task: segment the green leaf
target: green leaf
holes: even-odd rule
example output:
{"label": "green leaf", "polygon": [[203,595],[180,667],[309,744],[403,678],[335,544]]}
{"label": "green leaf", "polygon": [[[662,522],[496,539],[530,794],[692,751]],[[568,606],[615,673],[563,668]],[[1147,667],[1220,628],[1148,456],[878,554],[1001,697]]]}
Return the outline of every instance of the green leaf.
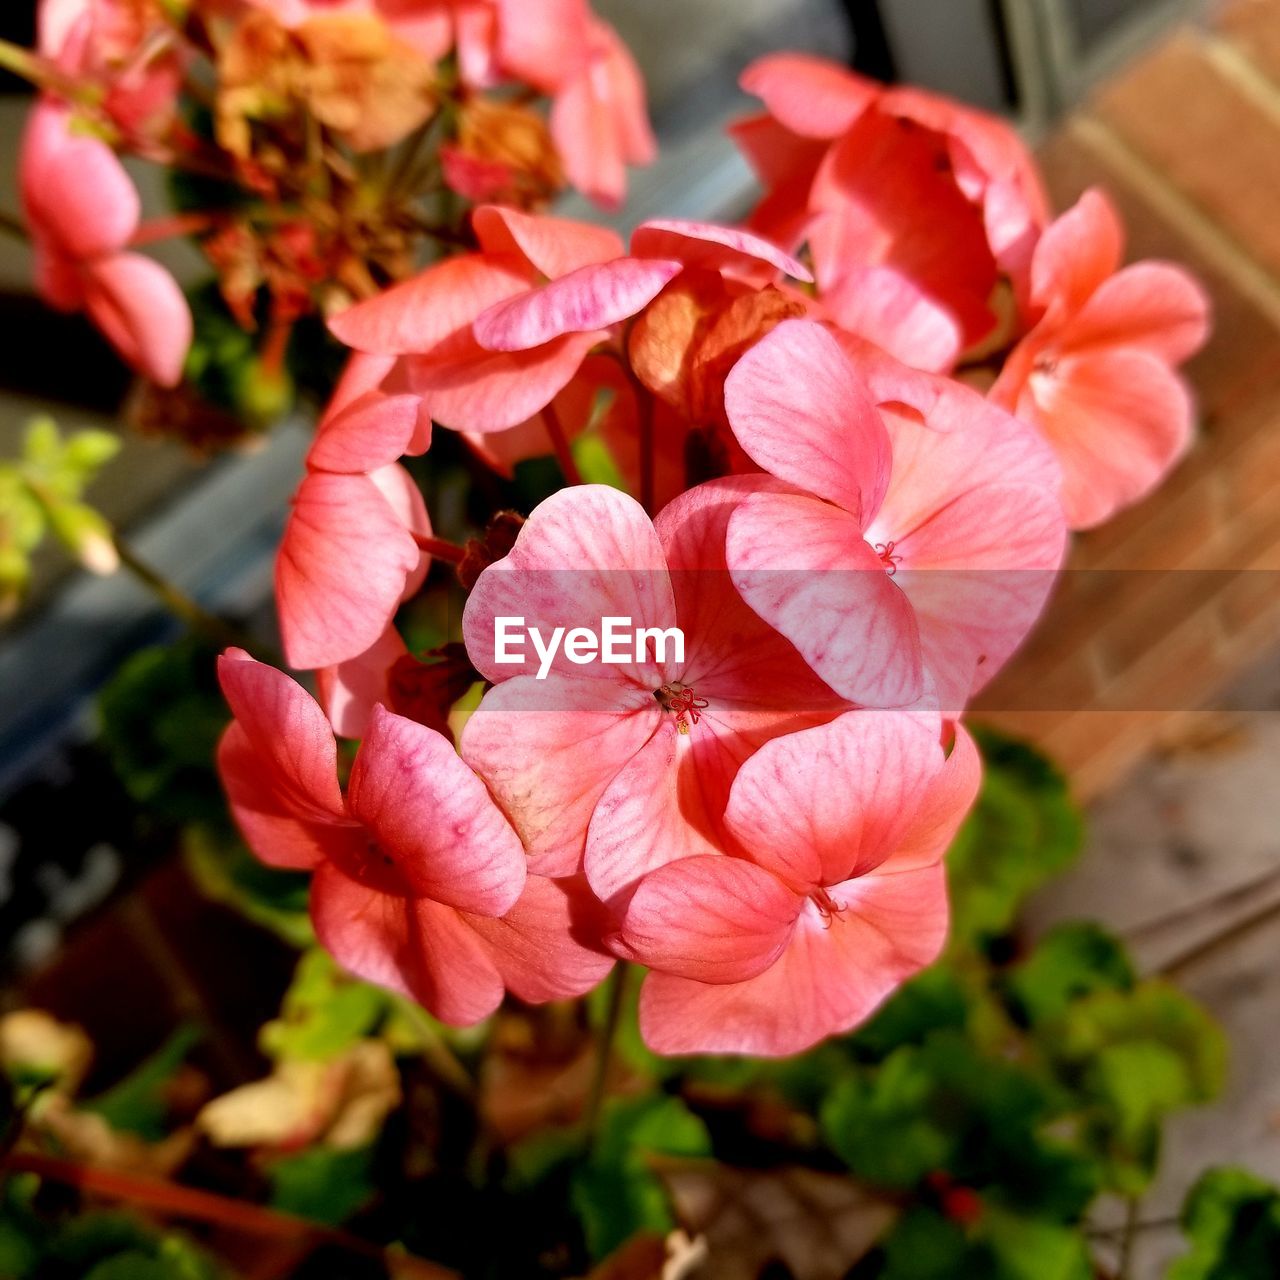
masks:
{"label": "green leaf", "polygon": [[47,415],[39,415],[28,422],[23,443],[22,457],[24,462],[41,473],[54,468],[62,461],[64,447],[61,433],[54,419]]}
{"label": "green leaf", "polygon": [[346,976],[324,950],[316,946],[302,954],[281,1007],[281,1017],[262,1026],[259,1039],[264,1052],[276,1059],[330,1060],[368,1036],[389,1011],[390,997],[381,989]]}
{"label": "green leaf", "polygon": [[1015,1011],[1025,1023],[1033,1027],[1042,1026],[1062,1016],[1072,1001],[1106,990],[1128,991],[1134,986],[1135,975],[1123,945],[1098,925],[1090,923],[1073,923],[1059,926],[1048,933],[1029,956],[1012,969],[1006,979],[1006,993]]}
{"label": "green leaf", "polygon": [[302,1153],[275,1161],[268,1170],[272,1184],[271,1203],[278,1210],[330,1226],[340,1226],[362,1208],[374,1195],[372,1146],[351,1150],[339,1150],[318,1146]]}
{"label": "green leaf", "polygon": [[116,457],[122,447],[122,442],[119,436],[112,432],[103,430],[85,429],[73,433],[66,442],[64,453],[64,462],[90,479],[103,466]]}
{"label": "green leaf", "polygon": [[1078,1229],[1050,1221],[1012,1214],[987,1205],[984,1209],[978,1235],[988,1245],[996,1264],[1000,1280],[1093,1280],[1095,1272],[1086,1242]]}
{"label": "green leaf", "polygon": [[1152,1179],[1159,1153],[1161,1123],[1174,1110],[1212,1100],[1220,1091],[1225,1076],[1226,1046],[1222,1031],[1203,1009],[1175,988],[1159,982],[1148,982],[1130,991],[1102,991],[1069,1005],[1061,1018],[1045,1028],[1041,1041],[1064,1079],[1080,1094],[1085,1120],[1085,1140],[1106,1166],[1109,1187],[1126,1195],[1140,1194]]}
{"label": "green leaf", "polygon": [[963,1031],[970,1011],[968,997],[956,973],[940,964],[923,972],[900,988],[865,1025],[850,1037],[848,1043],[858,1054],[878,1061],[903,1045],[922,1043],[933,1031],[949,1029]]}
{"label": "green leaf", "polygon": [[905,1213],[883,1243],[885,1266],[878,1280],[957,1280],[961,1277],[976,1277],[988,1274],[974,1267],[975,1253],[962,1229],[941,1214],[929,1208],[918,1206]]}
{"label": "green leaf", "polygon": [[1182,1215],[1182,1227],[1192,1247],[1189,1253],[1171,1263],[1166,1280],[1274,1280],[1280,1252],[1280,1190],[1244,1169],[1228,1167],[1210,1170],[1202,1176],[1189,1193]]}
{"label": "green leaf", "polygon": [[167,1087],[202,1034],[198,1027],[187,1025],[176,1030],[160,1049],[127,1077],[105,1093],[83,1104],[84,1109],[99,1114],[115,1131],[136,1133],[149,1141],[158,1142],[166,1136],[169,1107]]}
{"label": "green leaf", "polygon": [[675,1226],[667,1193],[646,1162],[653,1155],[703,1157],[711,1155],[711,1140],[702,1122],[675,1097],[651,1096],[637,1099],[611,1100],[604,1105],[597,1139],[590,1158],[573,1172],[570,1200],[581,1220],[590,1253],[597,1259],[605,1257],[638,1231],[668,1232]]}
{"label": "green leaf", "polygon": [[988,730],[974,730],[985,759],[984,784],[977,804],[958,835],[947,857],[952,908],[953,945],[974,945],[1009,932],[1022,901],[1046,880],[1066,869],[1078,854],[1083,838],[1083,821],[1069,794],[1065,779],[1048,760],[1029,747]]}

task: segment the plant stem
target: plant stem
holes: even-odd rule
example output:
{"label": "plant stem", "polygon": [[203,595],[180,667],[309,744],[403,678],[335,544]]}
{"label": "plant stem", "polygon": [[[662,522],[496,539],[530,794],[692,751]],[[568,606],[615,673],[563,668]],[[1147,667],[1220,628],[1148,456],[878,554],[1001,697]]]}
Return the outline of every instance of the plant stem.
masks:
{"label": "plant stem", "polygon": [[25,224],[20,218],[6,212],[0,212],[0,232],[25,243],[30,241],[30,234]]}
{"label": "plant stem", "polygon": [[567,482],[572,485],[581,485],[583,481],[574,459],[567,434],[554,404],[549,403],[542,412],[558,464]]}
{"label": "plant stem", "polygon": [[445,1041],[436,1027],[418,1005],[406,999],[399,1002],[399,1006],[422,1040],[421,1056],[425,1064],[436,1078],[465,1100],[474,1105],[478,1100],[475,1082],[470,1074]]}
{"label": "plant stem", "polygon": [[447,540],[431,536],[414,534],[414,540],[419,548],[433,557],[454,565],[461,564],[465,558],[466,552],[464,548]]}
{"label": "plant stem", "polygon": [[197,602],[140,557],[120,534],[113,533],[112,541],[121,564],[154,593],[170,612],[193,629],[200,631],[223,647],[243,647],[248,639],[229,623],[206,610]]}
{"label": "plant stem", "polygon": [[608,1000],[604,1025],[600,1029],[596,1058],[584,1115],[584,1143],[586,1152],[589,1156],[597,1139],[601,1109],[606,1093],[609,1073],[613,1059],[615,1044],[625,1000],[628,972],[628,965],[619,963],[608,977]]}
{"label": "plant stem", "polygon": [[1274,902],[1260,909],[1195,945],[1166,963],[1157,970],[1157,976],[1169,979],[1179,977],[1202,961],[1233,944],[1259,928],[1280,918],[1280,902]]}

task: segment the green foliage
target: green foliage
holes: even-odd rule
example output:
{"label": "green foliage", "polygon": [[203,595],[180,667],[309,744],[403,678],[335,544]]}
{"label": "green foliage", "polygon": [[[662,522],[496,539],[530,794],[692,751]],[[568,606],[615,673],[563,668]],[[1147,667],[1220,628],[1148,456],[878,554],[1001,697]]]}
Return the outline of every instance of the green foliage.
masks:
{"label": "green foliage", "polygon": [[101,741],[124,787],[147,813],[176,821],[195,820],[226,824],[226,805],[213,766],[216,746],[230,718],[216,681],[216,649],[200,636],[186,635],[175,642],[141,650],[125,661],[99,695]]}
{"label": "green foliage", "polygon": [[109,525],[83,498],[84,492],[120,448],[120,439],[112,433],[99,430],[83,430],[64,436],[51,418],[40,415],[29,422],[20,459],[0,461],[0,617],[16,606],[31,576],[30,557],[50,533],[75,557],[95,572],[113,572],[118,562]]}
{"label": "green foliage", "polygon": [[1280,1190],[1241,1168],[1218,1168],[1205,1173],[1189,1193],[1182,1215],[1182,1227],[1191,1244],[1190,1252],[1172,1263],[1166,1280],[1274,1280],[1280,1258]]}
{"label": "green foliage", "polygon": [[271,1204],[275,1209],[330,1226],[338,1226],[358,1212],[374,1195],[373,1168],[373,1150],[372,1146],[351,1150],[317,1147],[273,1162],[269,1170],[271,1185]]}
{"label": "green foliage", "polygon": [[608,1102],[602,1110],[599,1135],[588,1159],[575,1169],[571,1181],[571,1203],[581,1220],[592,1257],[602,1258],[640,1231],[665,1233],[675,1227],[666,1191],[648,1164],[650,1156],[710,1157],[712,1143],[704,1125],[679,1099],[659,1095]]}
{"label": "green foliage", "polygon": [[1034,1027],[1043,1027],[1062,1017],[1074,1001],[1099,991],[1131,991],[1135,980],[1133,969],[1122,945],[1102,928],[1092,923],[1074,923],[1059,926],[1044,937],[1031,955],[1009,973],[1005,982],[1007,996],[1014,1011],[1025,1024]]}
{"label": "green foliage", "polygon": [[168,1087],[201,1036],[200,1030],[192,1025],[178,1029],[157,1052],[106,1093],[83,1104],[84,1109],[98,1113],[115,1131],[135,1133],[149,1141],[158,1142],[166,1136],[169,1107]]}
{"label": "green foliage", "polygon": [[1083,823],[1062,775],[1047,759],[1026,745],[983,729],[975,733],[983,752],[986,767],[980,798],[948,855],[954,945],[978,945],[1008,932],[1024,899],[1049,879],[1065,870],[1078,854],[1083,838]]}
{"label": "green foliage", "polygon": [[264,1025],[260,1034],[260,1045],[272,1058],[326,1060],[334,1058],[368,1036],[387,1014],[392,998],[381,989],[345,976],[326,952],[314,946],[301,955],[278,1019]]}

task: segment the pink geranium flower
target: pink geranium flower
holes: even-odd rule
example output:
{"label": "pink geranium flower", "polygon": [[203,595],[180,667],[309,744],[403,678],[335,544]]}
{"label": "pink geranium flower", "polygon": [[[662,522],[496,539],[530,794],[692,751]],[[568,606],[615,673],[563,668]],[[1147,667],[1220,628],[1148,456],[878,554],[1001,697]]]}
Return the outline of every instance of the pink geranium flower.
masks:
{"label": "pink geranium flower", "polygon": [[772,477],[756,480],[728,523],[727,558],[734,582],[747,603],[794,644],[828,685],[853,702],[877,707],[913,704],[931,683],[948,714],[959,714],[969,696],[995,673],[1026,635],[1048,596],[1065,547],[1056,463],[1034,432],[959,384],[898,368],[896,377],[878,368],[874,376],[885,385],[875,399],[902,402],[877,404],[832,335],[811,320],[788,320],[744,354],[725,383],[728,421],[747,454]]}
{"label": "pink geranium flower", "polygon": [[1193,408],[1188,388],[1172,369],[1201,347],[1208,333],[1209,302],[1202,289],[1184,270],[1161,262],[1142,262],[1120,270],[1124,233],[1114,208],[1103,193],[1093,189],[1048,228],[1036,247],[1032,265],[1031,294],[1037,322],[1013,351],[990,397],[1041,431],[1057,454],[1063,470],[1063,501],[1070,526],[1080,529],[1094,526],[1151,491],[1190,445]]}
{"label": "pink geranium flower", "polygon": [[[848,707],[814,676],[794,648],[743,604],[725,571],[724,532],[742,493],[740,479],[702,485],[671,502],[653,522],[632,498],[600,485],[564,489],[535,508],[510,554],[483,572],[467,603],[462,629],[473,665],[495,684],[465,726],[461,754],[483,777],[521,835],[535,872],[570,875],[583,866],[599,898],[618,902],[641,873],[670,860],[719,848],[729,785],[740,766],[762,743],[797,728],[821,723]],[[523,664],[498,663],[496,619],[517,616],[549,638],[556,628],[599,627],[607,615],[630,619],[634,627],[684,630],[684,653],[647,646],[642,662],[577,664],[562,650],[541,680],[532,648]]]}
{"label": "pink geranium flower", "polygon": [[192,337],[193,321],[185,298],[170,273],[157,262],[127,249],[139,226],[140,204],[136,189],[112,150],[99,140],[70,133],[70,109],[45,99],[32,110],[23,140],[19,176],[22,200],[34,247],[36,282],[41,298],[60,311],[84,311],[127,363],[157,384],[172,386],[179,382]]}
{"label": "pink geranium flower", "polygon": [[700,856],[672,862],[644,876],[627,905],[615,943],[620,954],[650,967],[640,998],[640,1026],[648,1047],[662,1054],[713,1052],[776,1056],[797,1053],[864,1020],[901,982],[937,958],[946,936],[948,912],[943,855],[977,793],[981,767],[972,741],[959,728],[949,757],[944,755],[937,716],[856,710],[823,725],[769,741],[744,763],[732,784],[724,821],[737,856]]}
{"label": "pink geranium flower", "polygon": [[1047,219],[1047,203],[1031,156],[1010,127],[998,119],[920,90],[882,86],[825,59],[780,53],[758,60],[742,76],[742,87],[763,100],[766,111],[731,130],[767,188],[750,225],[791,248],[808,240],[821,296],[837,323],[886,347],[903,360],[934,371],[949,368],[961,350],[986,336],[996,321],[988,303],[1000,274],[1021,287],[1036,234]]}
{"label": "pink geranium flower", "polygon": [[[480,252],[450,258],[376,297],[360,303],[330,320],[330,328],[339,339],[362,352],[401,357],[398,376],[405,388],[420,396],[426,413],[443,426],[484,434],[516,427],[540,412],[572,379],[590,349],[607,338],[609,326],[644,306],[681,267],[676,261],[635,261],[623,257],[623,245],[614,232],[587,224],[485,206],[472,215]],[[541,296],[552,280],[556,298],[569,300],[569,311],[554,329],[523,344],[498,347],[478,341],[472,327],[478,316],[506,300]]]}
{"label": "pink geranium flower", "polygon": [[422,453],[430,443],[430,421],[422,419],[417,396],[388,394],[380,388],[392,360],[358,355],[349,363],[307,456],[307,473],[294,497],[277,558],[275,574],[276,600],[285,653],[290,665],[301,669],[333,666],[365,652],[383,635],[398,605],[421,585],[430,563],[419,542],[431,535],[431,523],[419,490],[398,459],[406,453]]}
{"label": "pink geranium flower", "polygon": [[237,823],[257,856],[271,866],[312,872],[310,910],[318,939],[354,975],[414,998],[443,1022],[472,1025],[496,1009],[506,987],[522,999],[536,1001],[580,995],[598,983],[612,963],[597,950],[576,941],[583,896],[574,887],[527,875],[521,842],[480,782],[442,735],[377,707],[357,755],[345,797],[338,786],[336,742],[320,707],[294,681],[237,649],[219,659],[219,679],[235,716],[219,747],[218,766]]}

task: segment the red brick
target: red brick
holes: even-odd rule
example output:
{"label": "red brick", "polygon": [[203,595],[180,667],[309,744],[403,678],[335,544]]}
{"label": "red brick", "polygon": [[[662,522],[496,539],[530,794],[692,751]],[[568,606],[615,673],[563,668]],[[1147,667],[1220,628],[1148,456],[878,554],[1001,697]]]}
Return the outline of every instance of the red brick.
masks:
{"label": "red brick", "polygon": [[1280,276],[1280,164],[1280,123],[1239,90],[1206,58],[1196,36],[1188,30],[1180,33],[1102,90],[1096,104],[1099,114],[1156,169],[1222,227],[1268,271]]}

